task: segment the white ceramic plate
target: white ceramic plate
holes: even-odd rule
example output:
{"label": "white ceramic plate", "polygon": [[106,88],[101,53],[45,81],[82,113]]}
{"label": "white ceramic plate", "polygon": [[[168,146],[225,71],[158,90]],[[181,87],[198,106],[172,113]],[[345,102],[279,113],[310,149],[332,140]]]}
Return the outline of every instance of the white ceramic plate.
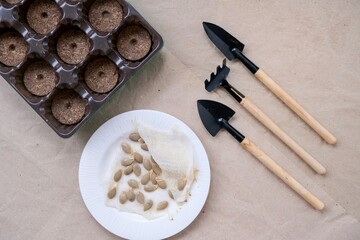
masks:
{"label": "white ceramic plate", "polygon": [[[186,228],[198,215],[206,201],[208,195],[210,184],[210,169],[207,155],[201,142],[192,130],[183,122],[172,116],[161,112],[148,110],[138,110],[124,113],[117,116],[104,123],[91,137],[85,147],[81,157],[79,169],[79,182],[81,194],[86,206],[94,218],[105,228],[114,234],[127,239],[162,239],[172,236]],[[196,155],[194,165],[195,168],[199,169],[199,174],[191,189],[191,195],[186,203],[179,212],[174,216],[174,220],[171,220],[166,216],[152,220],[148,220],[137,214],[122,212],[114,208],[106,207],[105,202],[106,195],[100,184],[108,161],[108,152],[115,144],[119,144],[120,138],[125,134],[133,129],[133,123],[135,119],[140,120],[145,123],[156,128],[163,129],[168,129],[175,124],[190,138],[195,148],[194,150]]]}

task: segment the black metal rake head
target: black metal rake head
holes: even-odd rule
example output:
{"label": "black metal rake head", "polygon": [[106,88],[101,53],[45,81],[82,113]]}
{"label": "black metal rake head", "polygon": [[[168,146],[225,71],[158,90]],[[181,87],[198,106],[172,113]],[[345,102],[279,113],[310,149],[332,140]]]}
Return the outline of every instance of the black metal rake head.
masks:
{"label": "black metal rake head", "polygon": [[230,70],[226,65],[226,59],[223,60],[223,64],[221,67],[220,64],[217,68],[216,73],[216,75],[213,71],[210,76],[210,80],[205,80],[205,89],[209,92],[210,92],[217,88],[222,86],[226,81],[226,77],[227,77],[230,71]]}

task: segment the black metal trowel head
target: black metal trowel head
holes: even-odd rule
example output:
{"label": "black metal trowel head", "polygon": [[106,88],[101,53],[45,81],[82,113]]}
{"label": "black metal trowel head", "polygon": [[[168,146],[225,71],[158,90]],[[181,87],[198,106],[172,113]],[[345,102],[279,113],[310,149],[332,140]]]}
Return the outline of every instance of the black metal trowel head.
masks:
{"label": "black metal trowel head", "polygon": [[230,70],[226,65],[226,58],[225,60],[224,58],[222,67],[220,66],[217,67],[217,69],[216,74],[212,73],[211,72],[210,79],[211,80],[206,80],[205,83],[205,89],[209,92],[210,92],[219,87],[223,85],[224,81],[226,81],[226,77],[227,77],[230,71]]}
{"label": "black metal trowel head", "polygon": [[238,49],[241,53],[243,50],[245,45],[239,41],[234,37],[222,28],[214,24],[206,22],[203,22],[203,26],[209,38],[230,61],[234,59],[236,57],[233,52],[233,49]]}
{"label": "black metal trowel head", "polygon": [[220,130],[223,126],[223,121],[228,121],[235,113],[232,109],[221,103],[209,100],[199,100],[197,101],[198,111],[201,119],[205,127],[212,136],[216,136],[216,135]]}

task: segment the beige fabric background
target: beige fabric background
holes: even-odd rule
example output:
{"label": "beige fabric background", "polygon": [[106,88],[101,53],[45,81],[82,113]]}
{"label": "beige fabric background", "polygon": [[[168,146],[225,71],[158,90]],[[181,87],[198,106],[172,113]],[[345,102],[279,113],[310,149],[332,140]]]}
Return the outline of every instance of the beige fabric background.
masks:
{"label": "beige fabric background", "polygon": [[[130,1],[164,37],[165,48],[148,64],[70,139],[60,139],[2,78],[0,82],[0,222],[0,239],[116,239],[117,237],[106,231],[92,218],[82,201],[78,185],[78,164],[84,145],[96,129],[107,120],[123,112],[136,109],[153,109],[171,114],[187,123],[201,139],[208,153],[212,172],[211,188],[208,200],[203,210],[193,224],[172,239],[360,239],[360,167],[359,161],[360,123],[360,44],[360,1],[256,1],[220,0],[178,1],[172,0]],[[262,68],[306,109],[338,138],[337,146],[328,145],[262,85],[237,61],[229,63],[231,70],[228,80],[254,102],[302,146],[323,164],[329,172],[326,176],[318,176],[293,153],[223,91],[208,94],[203,87],[203,82],[222,61],[223,56],[210,42],[204,32],[201,24],[205,20],[219,24],[246,44],[245,54]],[[240,130],[314,193],[325,202],[326,208],[322,213],[314,210],[238,145],[226,132],[221,132],[215,139],[209,135],[200,122],[196,107],[196,100],[202,98],[220,101],[237,111],[230,123]]]}

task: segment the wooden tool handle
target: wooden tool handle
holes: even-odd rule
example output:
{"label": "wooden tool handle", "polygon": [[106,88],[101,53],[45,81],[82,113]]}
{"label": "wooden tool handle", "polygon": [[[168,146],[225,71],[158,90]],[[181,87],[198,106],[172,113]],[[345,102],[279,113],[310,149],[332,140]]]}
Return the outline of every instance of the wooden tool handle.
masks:
{"label": "wooden tool handle", "polygon": [[254,156],[264,165],[277,176],[281,179],[290,187],[297,193],[302,197],[313,207],[318,210],[322,210],[325,206],[323,202],[321,201],[299,183],[291,176],[280,166],[247,138],[245,138],[241,143],[242,146]]}
{"label": "wooden tool handle", "polygon": [[319,174],[326,174],[326,169],[315,159],[300,146],[289,136],[283,131],[265,114],[254,104],[246,97],[242,99],[240,104],[248,111],[259,121],[263,124],[275,135],[287,145],[291,149],[307,163],[311,168]]}
{"label": "wooden tool handle", "polygon": [[329,144],[336,144],[336,138],[317,121],[308,113],[289,95],[263,71],[260,69],[255,73],[255,77],[259,80],[275,94],[279,98],[291,109],[313,129]]}

